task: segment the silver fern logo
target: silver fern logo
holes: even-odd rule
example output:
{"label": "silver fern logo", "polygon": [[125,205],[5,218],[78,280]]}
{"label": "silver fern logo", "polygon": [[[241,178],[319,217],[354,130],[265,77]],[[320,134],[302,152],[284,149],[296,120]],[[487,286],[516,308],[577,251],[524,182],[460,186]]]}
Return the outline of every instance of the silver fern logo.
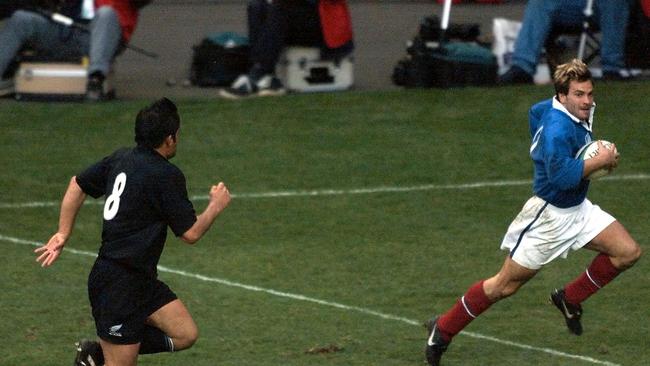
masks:
{"label": "silver fern logo", "polygon": [[119,324],[117,325],[111,326],[109,329],[109,335],[117,337],[122,337],[122,334],[118,331],[120,331],[123,325],[124,324]]}

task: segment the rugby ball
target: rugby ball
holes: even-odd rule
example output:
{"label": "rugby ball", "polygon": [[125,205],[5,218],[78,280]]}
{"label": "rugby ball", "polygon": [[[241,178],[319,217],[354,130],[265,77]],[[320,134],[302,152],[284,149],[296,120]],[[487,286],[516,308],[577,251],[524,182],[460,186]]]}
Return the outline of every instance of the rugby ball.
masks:
{"label": "rugby ball", "polygon": [[[590,159],[598,155],[599,151],[598,141],[601,142],[604,147],[610,150],[615,149],[615,146],[611,142],[604,140],[597,140],[597,141],[593,141],[587,144],[580,149],[577,154],[577,158],[584,160]],[[586,179],[592,180],[600,178],[605,176],[611,173],[611,169],[603,168],[598,170],[591,173]]]}

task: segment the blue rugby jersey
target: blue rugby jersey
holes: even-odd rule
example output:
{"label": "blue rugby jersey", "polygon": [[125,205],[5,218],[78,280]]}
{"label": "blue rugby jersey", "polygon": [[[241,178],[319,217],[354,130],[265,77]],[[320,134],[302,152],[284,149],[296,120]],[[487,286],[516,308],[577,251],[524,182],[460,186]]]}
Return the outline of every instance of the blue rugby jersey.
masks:
{"label": "blue rugby jersey", "polygon": [[[532,106],[529,112],[529,124],[532,141],[530,153],[534,166],[534,175],[533,190],[535,194],[556,207],[565,208],[578,205],[585,199],[590,181],[582,179],[584,160],[575,158],[580,148],[592,141],[591,125],[593,121],[591,116],[589,122],[580,121],[568,112],[561,103],[553,98],[538,103]],[[593,117],[593,106],[591,115]]]}

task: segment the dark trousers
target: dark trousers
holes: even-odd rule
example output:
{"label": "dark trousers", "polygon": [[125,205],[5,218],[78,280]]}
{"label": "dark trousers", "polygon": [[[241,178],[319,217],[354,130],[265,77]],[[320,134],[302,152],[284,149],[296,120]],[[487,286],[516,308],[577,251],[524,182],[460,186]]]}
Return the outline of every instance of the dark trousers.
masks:
{"label": "dark trousers", "polygon": [[324,44],[317,6],[305,0],[274,0],[270,2],[266,0],[250,0],[248,6],[248,17],[249,39],[251,47],[251,60],[253,67],[251,73],[253,77],[258,77],[264,74],[274,73],[275,66],[284,47],[288,45],[296,45],[316,47],[320,47]]}

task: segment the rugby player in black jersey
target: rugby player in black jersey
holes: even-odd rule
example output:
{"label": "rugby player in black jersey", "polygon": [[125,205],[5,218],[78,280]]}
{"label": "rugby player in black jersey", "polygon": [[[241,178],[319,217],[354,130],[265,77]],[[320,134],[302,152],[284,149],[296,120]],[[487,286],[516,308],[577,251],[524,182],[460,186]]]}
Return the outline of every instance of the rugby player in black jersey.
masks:
{"label": "rugby player in black jersey", "polygon": [[96,198],[104,196],[102,243],[96,260],[88,278],[88,291],[99,342],[84,340],[78,343],[75,365],[135,365],[139,354],[179,351],[191,347],[198,337],[198,329],[187,309],[167,285],[157,279],[157,265],[163,249],[169,227],[175,235],[188,244],[193,244],[205,234],[217,216],[230,203],[230,193],[222,182],[210,187],[208,207],[197,216],[187,194],[185,177],[179,168],[169,162],[176,152],[179,136],[180,119],[176,106],[170,100],[163,98],[144,108],[137,114],[135,126],[136,147],[120,149],[89,167],[71,179],[62,201],[58,229],[47,244],[35,250],[38,262],[45,267],[52,265],[61,253],[72,232],[76,216],[87,195]]}

